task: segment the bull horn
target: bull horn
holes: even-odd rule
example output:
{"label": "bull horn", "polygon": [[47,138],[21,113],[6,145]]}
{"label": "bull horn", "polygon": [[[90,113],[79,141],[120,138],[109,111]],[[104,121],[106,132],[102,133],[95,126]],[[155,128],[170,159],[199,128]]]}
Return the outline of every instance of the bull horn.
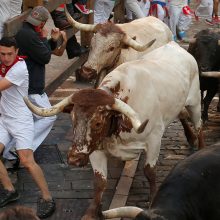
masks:
{"label": "bull horn", "polygon": [[209,72],[201,72],[201,76],[208,77],[220,78],[220,72],[216,71],[211,71]]}
{"label": "bull horn", "polygon": [[218,40],[218,44],[220,47],[220,40]]}
{"label": "bull horn", "polygon": [[72,95],[71,95],[67,97],[60,102],[50,108],[42,108],[37,106],[32,103],[31,102],[28,98],[29,97],[23,97],[24,101],[30,110],[37,115],[45,117],[48,117],[53,116],[59,113],[60,112],[62,112],[65,107],[70,104],[73,104],[71,100],[72,100]]}
{"label": "bull horn", "polygon": [[130,37],[127,35],[126,35],[123,40],[123,42],[127,45],[140,52],[144,51],[145,50],[151,46],[156,40],[157,39],[154,39],[146,44],[144,45],[139,44],[138,42],[134,40]]}
{"label": "bull horn", "polygon": [[144,130],[149,120],[148,119],[141,123],[137,114],[130,106],[119,99],[116,99],[115,97],[115,102],[111,107],[112,110],[116,110],[116,111],[120,112],[128,117],[131,121],[132,125],[136,132],[137,133],[142,133]]}
{"label": "bull horn", "polygon": [[65,14],[69,23],[74,27],[78,29],[79,30],[85,31],[88,32],[90,31],[95,32],[96,25],[92,24],[83,24],[78,22],[72,18],[68,11],[66,7],[66,4],[65,6]]}
{"label": "bull horn", "polygon": [[137,207],[129,206],[131,207],[127,206],[129,207],[123,207],[112,209],[105,211],[102,212],[103,215],[105,219],[120,218],[135,218],[140,212],[144,211],[144,210]]}

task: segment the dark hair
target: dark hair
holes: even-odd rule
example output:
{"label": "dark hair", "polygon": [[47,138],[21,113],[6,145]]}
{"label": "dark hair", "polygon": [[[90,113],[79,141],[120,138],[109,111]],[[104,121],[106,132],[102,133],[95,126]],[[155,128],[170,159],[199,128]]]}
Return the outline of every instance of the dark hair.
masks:
{"label": "dark hair", "polygon": [[0,41],[0,46],[11,47],[15,47],[16,50],[18,48],[17,45],[16,39],[13,37],[3,37]]}
{"label": "dark hair", "polygon": [[14,206],[16,207],[9,208],[1,212],[0,213],[0,220],[25,220],[23,219],[30,220],[39,220],[39,218],[38,218],[33,210],[33,209],[27,207],[21,206]]}

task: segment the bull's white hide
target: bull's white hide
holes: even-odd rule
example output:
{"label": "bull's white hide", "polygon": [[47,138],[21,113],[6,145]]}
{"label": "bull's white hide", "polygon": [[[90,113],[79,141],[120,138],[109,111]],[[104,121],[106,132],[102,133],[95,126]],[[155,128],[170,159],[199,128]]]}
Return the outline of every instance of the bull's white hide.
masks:
{"label": "bull's white hide", "polygon": [[197,129],[201,126],[201,114],[199,80],[198,68],[195,59],[186,51],[173,41],[147,54],[138,60],[122,64],[104,78],[99,88],[104,89],[115,88],[120,81],[120,89],[116,97],[125,101],[128,96],[127,104],[131,106],[138,114],[142,122],[148,117],[149,121],[143,133],[137,134],[133,128],[131,133],[124,132],[120,133],[120,137],[114,137],[106,138],[102,147],[111,154],[124,160],[131,159],[138,155],[141,149],[147,150],[147,159],[146,164],[150,164],[151,168],[155,165],[159,155],[161,140],[165,129],[178,115],[186,105],[192,113],[192,119]]}

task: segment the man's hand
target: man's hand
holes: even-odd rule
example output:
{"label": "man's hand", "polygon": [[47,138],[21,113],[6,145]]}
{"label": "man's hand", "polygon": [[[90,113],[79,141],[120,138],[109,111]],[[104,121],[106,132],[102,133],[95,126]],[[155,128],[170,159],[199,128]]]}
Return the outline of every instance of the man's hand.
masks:
{"label": "man's hand", "polygon": [[53,28],[51,31],[51,37],[53,41],[57,41],[59,38],[61,33],[60,32],[59,28]]}
{"label": "man's hand", "polygon": [[65,31],[60,31],[60,35],[61,34],[63,39],[63,43],[67,43],[67,39],[68,41],[67,36]]}
{"label": "man's hand", "polygon": [[47,38],[48,34],[48,29],[44,27],[41,31],[41,35],[43,38]]}

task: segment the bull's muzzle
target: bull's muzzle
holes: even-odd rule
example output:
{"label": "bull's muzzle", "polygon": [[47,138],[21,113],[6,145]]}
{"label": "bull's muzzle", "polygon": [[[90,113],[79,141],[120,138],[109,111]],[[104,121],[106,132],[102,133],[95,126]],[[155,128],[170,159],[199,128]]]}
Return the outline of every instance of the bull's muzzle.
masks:
{"label": "bull's muzzle", "polygon": [[67,156],[67,160],[68,164],[75,166],[82,167],[87,165],[89,160],[89,155],[81,153],[76,153],[71,150],[71,151],[68,152]]}
{"label": "bull's muzzle", "polygon": [[95,79],[96,79],[97,75],[96,69],[95,71],[94,69],[87,67],[83,66],[80,71],[80,73],[81,77],[85,79],[86,80],[92,81],[90,80]]}

